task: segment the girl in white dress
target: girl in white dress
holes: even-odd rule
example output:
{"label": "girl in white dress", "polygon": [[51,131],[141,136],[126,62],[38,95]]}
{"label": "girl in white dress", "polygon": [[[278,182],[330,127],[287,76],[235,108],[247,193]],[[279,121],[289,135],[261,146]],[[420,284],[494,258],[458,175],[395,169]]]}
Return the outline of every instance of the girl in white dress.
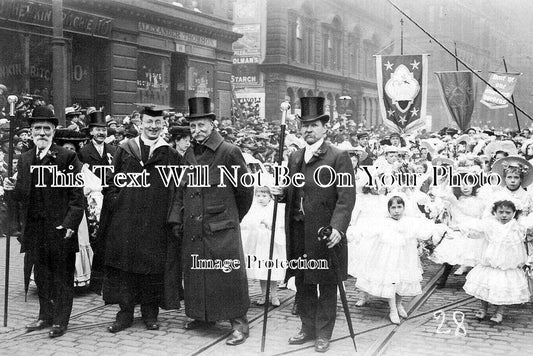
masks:
{"label": "girl in white dress", "polygon": [[364,250],[359,256],[356,287],[371,295],[387,299],[390,307],[390,320],[394,323],[400,323],[400,316],[406,318],[407,314],[401,302],[403,296],[415,296],[421,293],[422,270],[417,248],[417,239],[429,239],[434,233],[439,239],[447,228],[444,224],[436,224],[424,218],[404,217],[406,203],[401,193],[393,193],[387,204],[389,216],[382,218],[379,224],[375,224],[372,229],[361,233],[371,235],[364,238],[367,242],[364,246]]}
{"label": "girl in white dress", "polygon": [[511,200],[497,200],[492,206],[492,217],[481,220],[476,224],[458,225],[461,230],[469,233],[470,238],[483,238],[485,243],[480,263],[468,273],[464,287],[466,293],[480,299],[482,308],[474,315],[481,320],[485,318],[487,314],[489,303],[497,306],[496,312],[490,320],[496,323],[502,323],[504,309],[504,305],[518,304],[528,302],[530,298],[530,292],[528,288],[528,282],[522,268],[527,261],[527,256],[525,247],[526,233],[526,228],[517,221],[517,204]]}
{"label": "girl in white dress", "polygon": [[[265,186],[255,187],[254,201],[249,211],[241,223],[241,227],[243,242],[243,248],[248,269],[247,270],[248,278],[252,278],[259,279],[263,296],[255,303],[258,305],[265,305],[266,299],[268,266],[263,263],[268,260],[270,247],[272,217],[273,213],[273,201],[269,188]],[[276,227],[273,256],[274,266],[271,273],[270,291],[271,301],[272,305],[276,307],[280,305],[280,301],[277,295],[277,282],[283,281],[285,274],[285,269],[280,266],[282,261],[286,261],[286,253],[285,248],[286,244],[284,226],[284,205],[279,204],[277,212]]]}

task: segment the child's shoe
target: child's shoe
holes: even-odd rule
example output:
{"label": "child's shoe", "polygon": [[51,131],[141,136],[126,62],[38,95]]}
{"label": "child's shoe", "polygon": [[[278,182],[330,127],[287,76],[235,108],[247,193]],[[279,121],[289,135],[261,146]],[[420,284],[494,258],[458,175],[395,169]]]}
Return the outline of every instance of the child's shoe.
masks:
{"label": "child's shoe", "polygon": [[272,306],[277,307],[279,307],[281,303],[280,302],[279,298],[277,297],[273,297],[271,301]]}
{"label": "child's shoe", "polygon": [[458,275],[459,276],[464,274],[467,270],[467,266],[463,265],[461,265],[454,273],[454,275]]}
{"label": "child's shoe", "polygon": [[398,325],[399,323],[400,325],[400,319],[397,312],[390,311],[389,316],[391,322]]}
{"label": "child's shoe", "polygon": [[408,315],[404,308],[402,304],[397,304],[398,315],[403,318],[407,318],[408,316]]}

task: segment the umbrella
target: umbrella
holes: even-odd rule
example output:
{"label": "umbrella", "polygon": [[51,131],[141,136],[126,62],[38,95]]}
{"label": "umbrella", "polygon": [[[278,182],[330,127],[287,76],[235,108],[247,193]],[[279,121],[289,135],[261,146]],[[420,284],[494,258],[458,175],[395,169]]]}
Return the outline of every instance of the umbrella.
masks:
{"label": "umbrella", "polygon": [[[340,265],[338,256],[336,252],[335,248],[327,248],[331,262],[337,278],[337,283],[345,316],[347,321],[348,326],[355,350],[357,353],[357,349],[355,339],[355,334],[352,322],[349,308],[346,296],[346,293],[343,282],[343,274],[340,269]],[[327,238],[331,235],[332,231],[332,226],[327,226],[319,229],[318,233],[319,239],[325,243],[327,243]]]}

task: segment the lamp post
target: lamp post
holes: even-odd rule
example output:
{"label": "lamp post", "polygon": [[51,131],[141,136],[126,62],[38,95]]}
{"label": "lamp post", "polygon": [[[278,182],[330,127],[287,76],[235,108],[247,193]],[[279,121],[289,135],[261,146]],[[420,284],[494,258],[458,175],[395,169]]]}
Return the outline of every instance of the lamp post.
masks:
{"label": "lamp post", "polygon": [[345,128],[346,126],[347,119],[346,114],[347,106],[349,101],[353,99],[350,96],[346,95],[343,96],[342,95],[339,99],[341,102],[341,107],[343,108],[342,117],[343,122],[342,124]]}

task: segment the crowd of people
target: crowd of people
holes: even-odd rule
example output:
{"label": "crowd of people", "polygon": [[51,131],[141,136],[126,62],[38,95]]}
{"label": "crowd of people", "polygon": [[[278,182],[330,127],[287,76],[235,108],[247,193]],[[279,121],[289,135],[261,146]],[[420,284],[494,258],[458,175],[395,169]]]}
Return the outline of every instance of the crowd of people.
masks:
{"label": "crowd of people", "polygon": [[[2,129],[3,233],[18,235],[29,264],[34,266],[34,278],[39,292],[40,312],[37,320],[26,327],[31,331],[51,326],[50,337],[64,335],[72,308],[73,287],[88,285],[108,303],[120,304],[120,311],[108,331],[116,333],[132,325],[134,305],[139,304],[148,330],[158,330],[158,308],[175,309],[184,299],[186,315],[192,319],[183,326],[188,330],[209,327],[219,320],[230,320],[234,331],[226,343],[237,346],[250,335],[246,314],[250,303],[247,278],[259,279],[263,294],[255,303],[279,306],[276,283],[285,285],[291,277],[295,277],[297,311],[303,328],[288,341],[292,345],[314,340],[316,352],[327,352],[335,321],[337,300],[337,278],[333,269],[275,268],[272,273],[272,283],[268,286],[265,268],[217,268],[216,261],[235,260],[245,267],[250,259],[267,260],[274,200],[282,204],[275,236],[274,260],[312,259],[329,261],[329,250],[336,249],[344,278],[351,274],[362,296],[356,305],[363,308],[370,297],[386,298],[390,306],[390,321],[397,324],[408,316],[401,299],[421,294],[422,269],[421,254],[444,267],[437,288],[444,288],[454,266],[459,266],[455,274],[466,274],[465,292],[481,300],[481,307],[474,317],[484,321],[490,304],[497,306],[490,320],[501,324],[505,306],[530,302],[532,280],[528,267],[533,261],[533,192],[527,189],[533,182],[533,138],[529,129],[520,131],[470,128],[464,132],[448,127],[436,132],[421,131],[411,134],[387,133],[381,130],[367,130],[344,118],[330,118],[324,111],[324,98],[301,98],[301,114],[289,120],[282,160],[291,176],[302,174],[302,185],[276,186],[269,175],[278,159],[280,123],[251,117],[239,120],[214,116],[209,98],[190,98],[188,115],[176,114],[161,106],[147,106],[120,120],[93,108],[82,110],[75,106],[66,108],[66,127],[60,127],[51,107],[36,106],[28,120],[30,127],[18,127],[14,141],[14,175],[7,176],[8,138],[5,122]],[[38,188],[38,174],[29,168],[33,165],[56,165],[59,172],[82,174],[84,187]],[[195,185],[190,175],[175,185],[165,184],[157,166],[179,166],[192,175],[196,166],[205,166],[209,173],[207,185]],[[267,185],[253,188],[242,184],[241,176],[258,169],[269,178]],[[94,169],[95,165],[114,167],[103,185]],[[237,170],[237,185],[221,175],[219,166]],[[326,241],[317,240],[318,229],[332,227]],[[45,186],[54,180],[51,170],[42,172]],[[334,175],[344,175],[352,184],[342,184]],[[209,268],[200,266],[198,261],[215,261]],[[324,165],[333,169],[315,173]],[[7,208],[16,212],[7,220]],[[149,184],[142,185],[144,171]],[[133,184],[119,184],[120,178]]]}

